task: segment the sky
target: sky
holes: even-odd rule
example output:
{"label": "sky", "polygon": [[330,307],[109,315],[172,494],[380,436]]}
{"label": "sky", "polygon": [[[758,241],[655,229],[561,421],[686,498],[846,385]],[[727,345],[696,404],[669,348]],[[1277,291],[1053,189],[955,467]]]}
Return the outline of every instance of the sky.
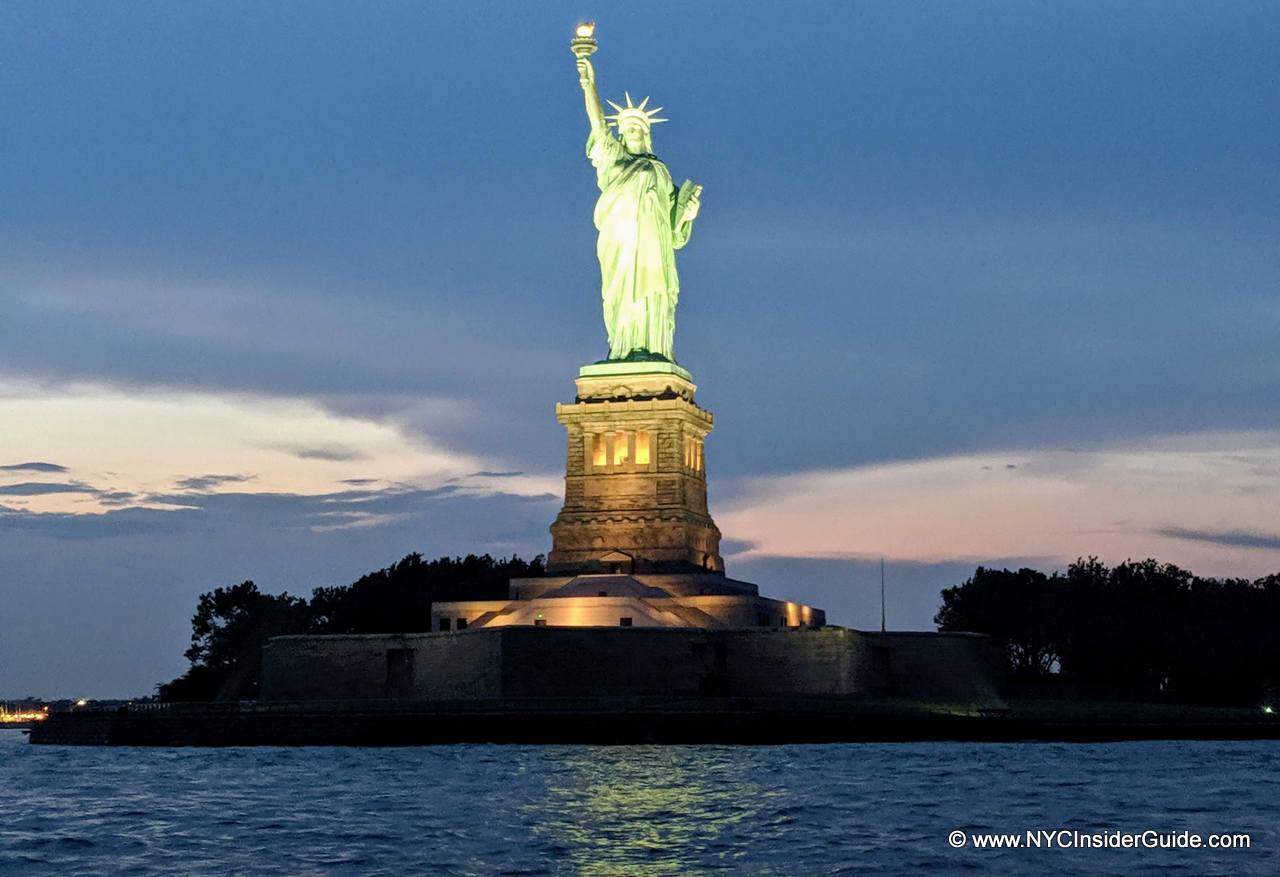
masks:
{"label": "sky", "polygon": [[1280,571],[1280,10],[1271,2],[589,3],[63,2],[12,0],[0,5],[0,697],[135,696],[180,673],[197,595],[245,579],[293,594],[347,582],[407,555],[545,553],[562,489],[564,438],[553,403],[571,400],[576,368],[606,355],[591,213],[596,194],[569,35],[579,19],[598,21],[597,74],[603,97],[650,95],[665,110],[653,144],[674,175],[705,186],[692,241],[681,253],[676,352],[717,421],[706,449],[712,511],[724,534],[727,571],[770,594],[825,607],[832,622],[865,629],[879,625],[879,558],[886,558],[889,627],[929,630],[941,588],[961,583],[978,564],[1059,569],[1078,556],[1164,559],[1205,575],[1258,576]]}

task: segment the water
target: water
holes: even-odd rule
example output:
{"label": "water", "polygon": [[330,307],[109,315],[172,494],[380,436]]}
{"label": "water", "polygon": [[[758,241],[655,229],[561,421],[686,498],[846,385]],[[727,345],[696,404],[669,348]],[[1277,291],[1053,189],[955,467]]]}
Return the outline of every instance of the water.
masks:
{"label": "water", "polygon": [[[105,875],[333,874],[338,875],[499,874],[596,875],[805,874],[939,872],[1096,874],[1101,873],[1280,874],[1280,742],[1152,742],[1090,745],[950,743],[752,747],[507,747],[476,745],[389,749],[163,749],[34,747],[14,730],[0,734],[0,874]],[[949,847],[950,830],[1018,832],[1036,828],[1251,834],[1252,848],[1235,850],[1049,849],[998,850]]]}

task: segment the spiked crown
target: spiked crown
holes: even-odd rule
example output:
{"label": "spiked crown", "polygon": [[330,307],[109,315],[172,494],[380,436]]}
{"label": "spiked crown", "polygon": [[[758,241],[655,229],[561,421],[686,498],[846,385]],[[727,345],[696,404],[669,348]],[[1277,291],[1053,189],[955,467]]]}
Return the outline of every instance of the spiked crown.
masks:
{"label": "spiked crown", "polygon": [[656,117],[656,113],[660,111],[663,107],[656,107],[652,109],[646,109],[650,97],[646,96],[638,105],[634,105],[629,93],[624,92],[626,103],[625,108],[610,100],[606,101],[618,112],[605,116],[611,125],[621,127],[622,122],[631,120],[638,121],[647,132],[653,124],[669,121],[665,119]]}

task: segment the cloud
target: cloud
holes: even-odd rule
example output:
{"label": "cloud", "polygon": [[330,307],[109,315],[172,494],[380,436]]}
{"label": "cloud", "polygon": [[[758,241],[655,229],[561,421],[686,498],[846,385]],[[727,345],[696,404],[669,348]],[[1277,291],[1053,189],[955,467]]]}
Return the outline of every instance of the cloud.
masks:
{"label": "cloud", "polygon": [[270,446],[303,460],[316,460],[334,462],[344,462],[368,460],[372,458],[370,454],[349,447],[336,444],[306,446],[298,445],[276,445]]}
{"label": "cloud", "polygon": [[[11,495],[34,492],[30,510],[45,512],[83,512],[93,510],[93,489],[148,495],[228,489],[252,481],[255,489],[270,493],[326,494],[351,477],[376,478],[379,483],[429,487],[456,479],[467,487],[484,488],[469,472],[516,472],[506,458],[454,450],[429,434],[371,416],[343,415],[307,399],[150,390],[96,385],[52,386],[29,381],[7,383],[0,377],[0,459],[21,460],[55,459],[75,472],[96,472],[104,482],[75,493],[52,493],[54,488],[10,488]],[[558,479],[525,471],[524,475],[510,475],[499,485],[507,493],[538,494],[557,489]],[[83,423],[94,423],[94,441],[84,441]]]}
{"label": "cloud", "polygon": [[210,474],[182,479],[175,484],[176,488],[184,490],[204,491],[211,487],[232,483],[240,483],[253,480],[256,476],[250,475]]}
{"label": "cloud", "polygon": [[162,509],[142,507],[130,507],[94,513],[39,512],[12,508],[3,514],[5,531],[10,534],[20,533],[60,541],[75,541],[113,539],[142,536],[171,536],[180,531],[198,529],[194,509]]}
{"label": "cloud", "polygon": [[[109,506],[138,501],[146,505],[129,508],[112,508],[96,513],[43,512],[17,508],[0,509],[7,528],[20,529],[57,539],[99,539],[146,533],[161,538],[209,529],[233,529],[247,534],[304,530],[323,532],[352,528],[383,527],[440,511],[448,503],[461,503],[458,507],[497,502],[514,508],[523,505],[548,508],[548,521],[559,498],[551,494],[521,495],[451,484],[428,489],[399,485],[376,490],[350,490],[311,495],[277,492],[203,493],[193,492],[149,494],[142,498],[127,492],[97,492],[99,499]],[[482,519],[476,519],[472,537],[481,543],[491,536]]]}
{"label": "cloud", "polygon": [[1245,531],[1232,531],[1222,532],[1171,527],[1154,531],[1159,535],[1171,538],[1206,542],[1217,545],[1224,546],[1276,550],[1280,551],[1280,533],[1265,533]]}
{"label": "cloud", "polygon": [[58,494],[95,494],[99,492],[93,487],[79,483],[29,482],[0,486],[0,495],[21,496],[40,496]]}
{"label": "cloud", "polygon": [[[532,389],[570,372],[575,360],[566,353],[545,354],[546,345],[508,305],[496,310],[475,303],[493,300],[487,292],[434,308],[420,275],[403,294],[373,294],[362,281],[355,288],[323,289],[325,283],[311,277],[300,292],[296,277],[284,285],[273,276],[221,276],[204,285],[158,265],[108,269],[99,263],[56,271],[10,266],[0,259],[0,287],[19,288],[5,341],[22,340],[22,351],[6,344],[11,376],[48,375],[51,384],[72,384],[89,379],[135,388],[180,387],[213,395],[304,398],[338,415],[395,424],[437,440],[444,434],[489,453],[499,446],[504,456],[539,432],[510,426],[515,419],[527,424]],[[473,415],[473,399],[461,397],[454,375],[459,363],[466,363],[468,397],[480,391],[501,415],[505,429],[492,428],[465,440],[466,420]],[[278,434],[302,448],[312,447],[313,438],[287,432]],[[513,350],[520,350],[521,368],[514,371],[506,365]],[[42,341],[22,332],[27,325]],[[386,357],[389,348],[404,355]]]}
{"label": "cloud", "polygon": [[[139,495],[131,491],[104,489],[100,489],[81,482],[26,482],[17,484],[0,486],[0,495],[28,498],[49,497],[56,497],[64,495],[92,496],[102,507],[115,507],[128,505],[139,499]],[[39,510],[28,507],[21,508],[8,508],[0,507],[0,514],[19,514]]]}
{"label": "cloud", "polygon": [[65,473],[69,471],[67,467],[56,464],[45,462],[25,462],[27,463],[12,464],[0,466],[0,471],[32,472],[53,473]]}
{"label": "cloud", "polygon": [[1064,560],[1094,554],[1111,561],[1153,556],[1207,575],[1265,575],[1280,569],[1280,542],[1271,534],[1257,530],[1257,522],[1277,520],[1274,498],[1280,494],[1280,432],[1183,435],[1078,451],[1019,450],[1017,468],[1008,468],[1006,454],[961,455],[756,478],[740,483],[734,499],[714,515],[726,536],[755,544],[744,556],[877,557],[923,562],[963,560],[978,563],[997,557],[1037,556]]}
{"label": "cloud", "polygon": [[723,557],[739,554],[745,554],[758,548],[758,544],[754,541],[728,538],[722,538],[720,545],[720,552]]}
{"label": "cloud", "polygon": [[525,474],[523,471],[487,471],[484,470],[471,473],[466,477],[483,478],[509,478],[521,476]]}
{"label": "cloud", "polygon": [[[0,507],[7,532],[21,531],[58,541],[99,540],[143,536],[164,542],[173,538],[235,533],[237,539],[262,540],[263,534],[318,533],[358,529],[399,528],[413,521],[424,521],[424,537],[431,531],[454,533],[449,550],[466,552],[472,550],[468,543],[487,548],[501,539],[502,519],[523,508],[538,510],[527,517],[529,528],[521,530],[520,542],[527,544],[531,533],[541,540],[546,521],[552,518],[559,497],[547,494],[531,496],[497,492],[477,492],[456,484],[426,489],[397,486],[378,490],[353,490],[314,495],[283,493],[207,493],[151,494],[144,498],[148,506],[110,509],[95,513],[42,512]],[[471,514],[470,509],[501,508],[491,523],[484,513]]]}

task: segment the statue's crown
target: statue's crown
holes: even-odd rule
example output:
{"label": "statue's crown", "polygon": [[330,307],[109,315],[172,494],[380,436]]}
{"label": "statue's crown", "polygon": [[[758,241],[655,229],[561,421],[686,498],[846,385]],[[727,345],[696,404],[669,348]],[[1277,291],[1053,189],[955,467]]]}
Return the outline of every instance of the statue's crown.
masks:
{"label": "statue's crown", "polygon": [[654,124],[669,121],[665,119],[656,117],[656,113],[660,111],[663,107],[656,107],[652,109],[645,109],[650,98],[646,96],[638,105],[634,105],[628,92],[624,92],[626,103],[625,107],[619,105],[610,100],[606,101],[618,112],[605,116],[611,125],[620,126],[623,121],[632,120],[640,122],[647,131]]}

